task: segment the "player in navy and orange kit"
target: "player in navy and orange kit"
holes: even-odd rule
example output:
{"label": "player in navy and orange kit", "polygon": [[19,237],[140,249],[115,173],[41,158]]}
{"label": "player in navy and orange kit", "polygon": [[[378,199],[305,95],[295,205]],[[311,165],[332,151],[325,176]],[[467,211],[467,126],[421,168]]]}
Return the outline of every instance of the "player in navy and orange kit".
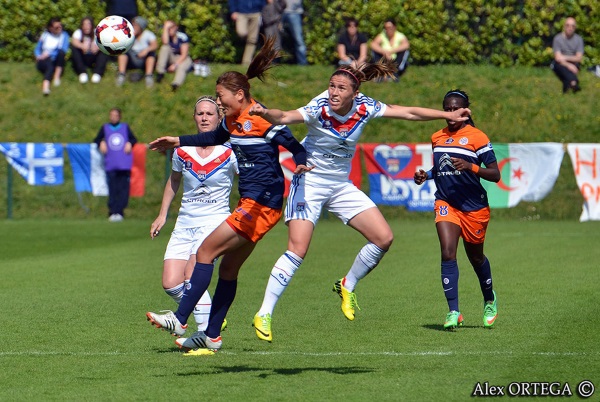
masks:
{"label": "player in navy and orange kit", "polygon": [[249,66],[246,75],[232,71],[223,73],[217,80],[216,93],[225,115],[223,122],[216,131],[191,136],[175,137],[162,137],[149,144],[152,149],[167,149],[176,146],[204,146],[221,144],[229,140],[238,160],[240,201],[232,214],[206,238],[197,251],[194,270],[177,311],[164,314],[147,313],[147,318],[158,327],[162,327],[178,337],[184,334],[188,317],[196,304],[209,285],[214,267],[213,260],[223,254],[219,270],[219,280],[215,291],[207,331],[195,333],[192,337],[177,339],[176,344],[185,349],[219,350],[222,344],[220,333],[222,323],[235,297],[238,273],[242,265],[252,252],[256,244],[279,220],[282,214],[284,186],[284,177],[279,161],[279,145],[289,150],[293,155],[297,166],[294,173],[299,174],[310,170],[306,165],[306,153],[303,146],[295,139],[287,126],[271,124],[260,116],[251,116],[248,111],[257,102],[251,97],[249,79],[256,77],[262,80],[266,71],[271,67],[273,59],[279,56],[279,52],[273,49],[273,40],[269,39]]}
{"label": "player in navy and orange kit", "polygon": [[[420,184],[429,179],[433,179],[437,188],[435,195],[435,221],[441,249],[441,274],[442,284],[449,308],[444,325],[444,329],[451,330],[463,324],[463,317],[460,313],[458,299],[458,287],[459,271],[456,257],[459,239],[462,236],[465,250],[470,262],[478,276],[484,300],[484,311],[483,320],[484,326],[489,328],[493,326],[497,316],[496,296],[493,288],[490,264],[483,251],[486,230],[490,219],[490,210],[486,192],[480,183],[480,178],[494,182],[500,181],[500,173],[495,155],[487,135],[475,127],[473,121],[470,119],[465,122],[447,120],[447,127],[433,134],[432,139],[434,166],[430,171],[419,170],[414,176],[415,183]],[[466,93],[458,89],[447,92],[442,102],[445,112],[469,107],[469,99]]]}

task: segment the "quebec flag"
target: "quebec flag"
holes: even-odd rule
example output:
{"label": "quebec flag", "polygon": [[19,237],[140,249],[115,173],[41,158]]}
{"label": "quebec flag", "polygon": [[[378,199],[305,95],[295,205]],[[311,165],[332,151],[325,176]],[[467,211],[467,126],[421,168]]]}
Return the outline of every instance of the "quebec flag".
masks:
{"label": "quebec flag", "polygon": [[59,185],[63,184],[63,167],[64,163],[63,154],[63,148],[62,144],[54,143],[0,143],[0,150],[5,156],[9,164],[31,185]]}
{"label": "quebec flag", "polygon": [[73,178],[76,192],[90,192],[95,196],[108,196],[108,189],[102,154],[98,151],[97,144],[93,143],[89,144],[78,144],[72,143],[66,145],[69,158],[73,173]]}

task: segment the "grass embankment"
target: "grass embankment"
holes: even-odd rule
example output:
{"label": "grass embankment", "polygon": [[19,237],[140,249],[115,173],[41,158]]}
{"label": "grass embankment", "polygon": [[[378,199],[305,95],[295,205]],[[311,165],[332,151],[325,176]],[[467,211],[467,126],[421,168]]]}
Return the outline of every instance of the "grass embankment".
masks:
{"label": "grass embankment", "polygon": [[[562,95],[560,83],[548,68],[515,68],[505,69],[489,66],[411,66],[401,82],[384,84],[366,83],[361,88],[364,93],[388,103],[440,108],[443,95],[450,88],[461,88],[470,94],[475,123],[495,142],[596,142],[600,135],[600,116],[597,111],[600,97],[600,80],[586,71],[581,74],[583,91],[575,95]],[[242,70],[241,66],[213,65],[211,77],[202,78],[191,75],[177,93],[171,93],[168,76],[165,83],[146,90],[143,82],[127,84],[121,89],[114,86],[115,65],[110,65],[103,81],[97,85],[80,85],[73,71],[68,68],[59,88],[52,88],[51,96],[44,98],[41,93],[41,77],[32,63],[0,63],[0,81],[3,93],[0,142],[90,142],[107,119],[109,108],[116,106],[123,108],[123,120],[129,123],[140,141],[147,142],[161,135],[194,133],[195,127],[191,117],[194,101],[200,95],[214,93],[214,85],[217,75],[228,69]],[[82,201],[90,210],[89,214],[81,207],[73,187],[68,159],[65,157],[65,184],[58,187],[30,187],[15,173],[13,188],[13,217],[58,217],[79,218],[105,216],[105,198],[83,194]],[[304,67],[284,65],[274,69],[266,83],[255,80],[251,83],[253,96],[268,106],[287,109],[300,107],[326,88],[332,69],[329,65]],[[582,200],[577,189],[569,158],[565,156],[560,176],[552,193],[542,202],[521,205],[509,210],[495,210],[495,217],[534,219],[577,219],[580,213]],[[428,142],[431,134],[446,123],[439,121],[419,123],[382,119],[371,122],[363,137],[364,142]],[[152,219],[158,210],[167,166],[164,156],[151,152],[147,158],[146,197],[132,200],[127,212],[129,217]],[[0,162],[0,216],[5,217],[7,213],[6,193],[7,164]],[[383,208],[386,215],[418,220],[424,214],[409,214],[398,208]],[[300,139],[306,133],[304,125],[293,126],[294,134]]]}

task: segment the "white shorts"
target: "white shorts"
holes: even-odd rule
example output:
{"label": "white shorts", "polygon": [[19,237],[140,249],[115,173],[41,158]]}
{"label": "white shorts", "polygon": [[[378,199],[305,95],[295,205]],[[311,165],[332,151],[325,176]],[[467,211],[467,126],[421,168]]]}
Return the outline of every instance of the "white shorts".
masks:
{"label": "white shorts", "polygon": [[181,260],[188,260],[190,256],[195,254],[201,244],[207,236],[223,222],[215,221],[200,227],[174,229],[172,233],[164,256],[164,260],[172,259]]}
{"label": "white shorts", "polygon": [[341,182],[337,180],[328,180],[318,176],[306,181],[306,174],[294,176],[291,183],[285,211],[285,222],[292,220],[307,220],[316,225],[323,208],[335,215],[345,224],[355,216],[368,209],[376,207],[375,203],[363,192],[350,182]]}

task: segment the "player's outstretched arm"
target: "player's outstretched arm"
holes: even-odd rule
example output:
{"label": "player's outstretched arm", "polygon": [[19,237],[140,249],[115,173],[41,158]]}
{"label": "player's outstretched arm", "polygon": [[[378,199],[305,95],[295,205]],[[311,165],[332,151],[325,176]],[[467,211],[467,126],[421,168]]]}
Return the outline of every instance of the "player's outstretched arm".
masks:
{"label": "player's outstretched arm", "polygon": [[172,149],[176,147],[180,146],[179,137],[165,136],[166,137],[161,137],[149,143],[150,149],[156,151],[164,151],[168,149]]}
{"label": "player's outstretched arm", "polygon": [[461,108],[454,111],[443,111],[435,109],[416,107],[411,107],[396,105],[388,105],[383,115],[383,117],[400,119],[405,120],[420,121],[424,121],[440,119],[444,119],[454,121],[467,121],[471,113],[469,108]]}
{"label": "player's outstretched arm", "polygon": [[301,114],[296,110],[284,111],[277,109],[268,109],[260,104],[256,103],[250,108],[249,113],[251,115],[257,115],[263,118],[272,124],[278,125],[285,124],[283,125],[303,123],[304,120]]}

